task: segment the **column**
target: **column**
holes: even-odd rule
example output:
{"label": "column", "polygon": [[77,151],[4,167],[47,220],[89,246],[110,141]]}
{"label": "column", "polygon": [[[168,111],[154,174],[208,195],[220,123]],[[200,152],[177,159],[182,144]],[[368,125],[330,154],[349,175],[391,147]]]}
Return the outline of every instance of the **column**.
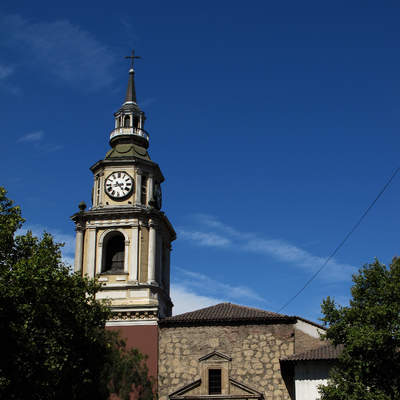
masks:
{"label": "column", "polygon": [[135,198],[135,205],[141,205],[141,196],[142,178],[142,171],[138,169],[137,171],[136,169],[136,179]]}
{"label": "column", "polygon": [[152,175],[150,175],[148,176],[147,189],[147,203],[148,205],[150,201],[153,200],[153,196],[154,180]]}
{"label": "column", "polygon": [[157,255],[156,266],[157,270],[156,279],[159,285],[163,286],[163,258],[163,245],[162,236],[160,232],[158,232],[156,240],[157,240]]}
{"label": "column", "polygon": [[156,228],[153,222],[150,219],[149,228],[149,237],[148,260],[148,283],[151,284],[156,284],[155,278],[156,258]]}
{"label": "column", "polygon": [[83,247],[84,233],[82,229],[77,227],[76,232],[76,246],[75,251],[74,268],[74,272],[77,272],[81,273],[82,271],[83,251]]}
{"label": "column", "polygon": [[99,176],[100,193],[99,198],[99,202],[98,206],[103,206],[104,202],[104,186],[103,182],[104,178],[104,173],[100,173]]}
{"label": "column", "polygon": [[133,226],[132,229],[132,239],[130,249],[130,257],[129,272],[129,276],[128,280],[131,281],[137,282],[138,280],[138,268],[139,246],[139,227],[137,226]]}
{"label": "column", "polygon": [[87,265],[87,270],[86,272],[90,278],[94,278],[95,266],[96,244],[96,228],[89,228],[88,231],[88,235],[89,235],[88,239],[87,260],[88,258]]}
{"label": "column", "polygon": [[164,290],[166,291],[169,296],[170,292],[170,259],[171,245],[167,245],[165,248],[166,254],[166,258],[165,275],[165,286]]}
{"label": "column", "polygon": [[129,246],[130,242],[129,240],[125,240],[124,255],[124,271],[125,273],[129,273],[129,253]]}

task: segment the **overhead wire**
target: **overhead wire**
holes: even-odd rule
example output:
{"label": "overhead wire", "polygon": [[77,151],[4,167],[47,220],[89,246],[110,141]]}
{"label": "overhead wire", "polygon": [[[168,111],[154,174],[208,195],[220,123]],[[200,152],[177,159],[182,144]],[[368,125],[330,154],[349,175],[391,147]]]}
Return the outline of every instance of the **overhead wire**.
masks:
{"label": "overhead wire", "polygon": [[397,174],[400,170],[399,166],[392,174],[381,190],[379,192],[375,198],[364,212],[344,238],[336,247],[323,263],[319,269],[315,272],[295,294],[280,308],[278,309],[278,313],[284,309],[298,297],[320,273],[343,246],[350,237],[360,225],[361,223],[371,210],[379,199],[390,185],[393,180]]}

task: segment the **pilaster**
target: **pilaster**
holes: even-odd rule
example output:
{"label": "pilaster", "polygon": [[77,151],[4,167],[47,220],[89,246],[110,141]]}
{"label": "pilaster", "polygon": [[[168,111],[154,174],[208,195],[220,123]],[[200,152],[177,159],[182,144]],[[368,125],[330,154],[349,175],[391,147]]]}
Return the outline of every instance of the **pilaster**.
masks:
{"label": "pilaster", "polygon": [[148,283],[151,284],[157,284],[156,279],[156,255],[157,247],[156,240],[157,242],[156,234],[157,236],[156,228],[156,224],[151,219],[149,222],[149,239],[148,262]]}

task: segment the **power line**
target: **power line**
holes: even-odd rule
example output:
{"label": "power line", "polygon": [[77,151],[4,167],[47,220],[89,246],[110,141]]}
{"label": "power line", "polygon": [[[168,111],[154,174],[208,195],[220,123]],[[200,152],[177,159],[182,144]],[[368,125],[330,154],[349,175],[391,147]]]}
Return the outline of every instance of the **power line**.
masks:
{"label": "power line", "polygon": [[369,206],[364,212],[352,228],[347,234],[344,238],[329,256],[321,266],[306,282],[297,293],[290,298],[277,312],[281,312],[285,308],[302,293],[305,289],[317,276],[325,267],[328,263],[336,254],[341,248],[349,238],[360,225],[363,220],[378,200],[383,194],[389,186],[397,174],[400,170],[399,166],[393,173],[389,179],[372,202]]}

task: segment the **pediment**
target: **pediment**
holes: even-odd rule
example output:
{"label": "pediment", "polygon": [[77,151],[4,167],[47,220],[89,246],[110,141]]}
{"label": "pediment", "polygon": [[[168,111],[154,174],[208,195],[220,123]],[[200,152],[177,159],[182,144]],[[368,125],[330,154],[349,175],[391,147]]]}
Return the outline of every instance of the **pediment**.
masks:
{"label": "pediment", "polygon": [[[190,399],[191,400],[200,399],[215,398],[215,395],[207,395],[201,394],[200,388],[201,386],[201,379],[200,379],[182,387],[169,395],[169,399],[172,400]],[[229,377],[229,394],[223,395],[224,399],[235,398],[239,395],[241,399],[263,399],[263,394],[252,388]]]}
{"label": "pediment", "polygon": [[263,394],[252,388],[231,378],[229,379],[230,387],[230,394],[233,395],[243,395],[243,397],[248,398],[262,398]]}
{"label": "pediment", "polygon": [[194,381],[191,383],[182,387],[176,391],[170,394],[169,397],[171,399],[180,398],[188,396],[192,397],[194,395],[199,394],[199,390],[198,390],[201,384],[201,379]]}
{"label": "pediment", "polygon": [[215,360],[222,361],[220,360],[229,361],[233,360],[231,358],[231,357],[217,351],[214,351],[210,353],[200,358],[199,357],[199,361],[212,360],[217,361]]}

